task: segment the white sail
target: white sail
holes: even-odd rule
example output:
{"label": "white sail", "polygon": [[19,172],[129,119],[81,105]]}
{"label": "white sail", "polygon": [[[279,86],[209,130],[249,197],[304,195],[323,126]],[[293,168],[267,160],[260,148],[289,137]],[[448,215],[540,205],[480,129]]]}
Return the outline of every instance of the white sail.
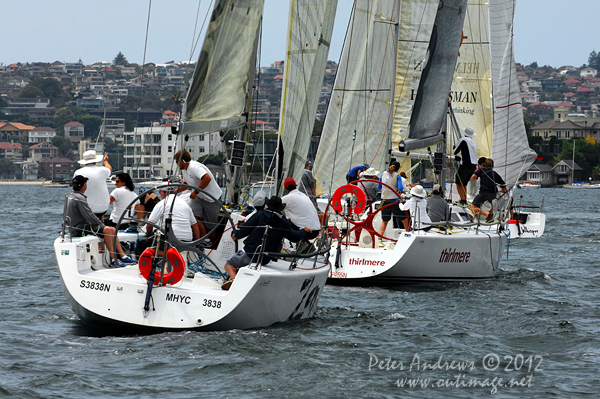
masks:
{"label": "white sail", "polygon": [[264,0],[218,0],[215,5],[207,31],[185,104],[184,115],[186,120],[185,133],[213,131],[231,129],[247,123],[246,112],[248,97],[248,86],[255,69],[256,44],[259,33]]}
{"label": "white sail", "polygon": [[393,92],[396,52],[396,38],[395,25],[398,12],[399,2],[390,0],[357,0],[352,13],[320,142],[314,172],[318,185],[317,192],[329,194],[339,186],[345,183],[345,176],[351,167],[367,163],[378,170],[383,170],[386,161],[388,141],[387,127],[392,115]]}
{"label": "white sail", "polygon": [[282,177],[292,177],[298,181],[302,173],[308,153],[317,108],[330,46],[337,5],[337,0],[290,0],[290,10],[287,47],[282,95],[279,130],[283,148]]}
{"label": "white sail", "polygon": [[427,51],[437,11],[439,0],[404,0],[402,5],[399,29],[395,86],[395,93],[392,134],[392,149],[397,150],[399,142],[404,139],[409,125],[411,112],[423,69],[423,65],[427,56]]}
{"label": "white sail", "polygon": [[472,126],[476,134],[474,139],[476,143],[478,156],[491,157],[492,153],[493,139],[492,81],[491,76],[488,12],[488,1],[469,2],[462,35],[462,40],[452,86],[451,98],[453,111],[459,126],[462,128]]}
{"label": "white sail", "polygon": [[502,175],[507,184],[515,185],[520,177],[534,163],[536,155],[534,151],[529,148],[523,118],[523,113],[519,87],[514,59],[514,53],[512,31],[515,4],[515,0],[490,0],[490,34],[495,117],[494,122],[494,135],[492,156],[495,162],[495,170]]}

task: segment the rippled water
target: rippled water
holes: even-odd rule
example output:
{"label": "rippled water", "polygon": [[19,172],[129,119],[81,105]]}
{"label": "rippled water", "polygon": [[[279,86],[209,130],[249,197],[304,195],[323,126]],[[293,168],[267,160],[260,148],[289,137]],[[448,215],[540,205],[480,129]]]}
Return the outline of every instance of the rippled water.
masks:
{"label": "rippled water", "polygon": [[[129,336],[103,336],[81,325],[68,306],[60,285],[52,243],[58,232],[62,213],[62,197],[69,189],[0,185],[2,239],[0,243],[0,298],[3,304],[0,321],[0,396],[31,398],[120,397],[167,397],[171,398],[216,397],[278,398],[283,397],[387,398],[398,397],[519,397],[552,398],[598,397],[600,389],[599,286],[600,212],[595,206],[600,190],[522,189],[528,203],[536,204],[545,196],[547,220],[545,237],[535,240],[514,240],[509,246],[509,259],[503,258],[498,278],[470,283],[409,285],[389,288],[326,286],[315,318],[256,330],[206,333],[184,332]],[[429,378],[429,386],[408,387],[408,383],[426,384]],[[511,379],[519,385],[506,387]]]}

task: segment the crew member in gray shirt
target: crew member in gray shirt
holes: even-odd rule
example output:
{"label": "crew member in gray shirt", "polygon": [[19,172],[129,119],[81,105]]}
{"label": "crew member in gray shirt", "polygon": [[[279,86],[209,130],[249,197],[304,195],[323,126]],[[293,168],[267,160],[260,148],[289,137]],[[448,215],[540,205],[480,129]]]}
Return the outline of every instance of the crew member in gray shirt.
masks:
{"label": "crew member in gray shirt", "polygon": [[426,207],[427,213],[433,224],[434,223],[445,223],[450,220],[451,214],[448,203],[446,201],[443,197],[443,192],[439,184],[434,184],[432,194],[427,200],[427,205]]}
{"label": "crew member in gray shirt", "polygon": [[116,249],[120,259],[115,261],[113,244],[116,231],[114,227],[105,226],[103,222],[95,215],[88,205],[87,198],[84,194],[87,188],[87,184],[88,178],[81,175],[76,175],[72,181],[73,192],[69,194],[66,211],[69,227],[71,237],[82,237],[84,234],[93,235],[103,238],[111,259],[110,267],[124,267],[128,263],[137,263],[132,259],[126,255],[120,245],[119,241],[116,242]]}
{"label": "crew member in gray shirt", "polygon": [[300,179],[300,183],[298,186],[298,190],[308,196],[311,201],[316,208],[318,212],[320,212],[317,205],[316,198],[316,181],[310,169],[311,163],[308,159],[307,161],[306,159],[305,168],[302,175]]}

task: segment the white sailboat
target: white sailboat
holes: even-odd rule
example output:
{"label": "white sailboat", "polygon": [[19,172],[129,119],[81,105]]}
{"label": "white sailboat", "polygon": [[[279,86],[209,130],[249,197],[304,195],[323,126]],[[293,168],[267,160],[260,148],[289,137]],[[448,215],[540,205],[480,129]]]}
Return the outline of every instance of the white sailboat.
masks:
{"label": "white sailboat", "polygon": [[573,140],[573,153],[571,169],[571,183],[563,185],[563,188],[572,189],[600,189],[600,184],[592,184],[591,177],[589,182],[577,182],[574,180],[575,158],[575,140]]}
{"label": "white sailboat", "polygon": [[[60,275],[69,304],[84,323],[117,331],[133,329],[154,331],[191,329],[206,330],[244,329],[268,326],[274,323],[313,317],[330,269],[328,259],[316,257],[328,249],[310,255],[286,254],[267,254],[277,259],[265,265],[254,263],[240,269],[229,291],[220,287],[226,277],[223,271],[224,262],[237,251],[240,240],[233,242],[230,234],[245,217],[239,212],[230,213],[223,207],[222,212],[227,221],[220,226],[224,234],[212,248],[206,246],[203,238],[191,243],[180,242],[169,229],[161,229],[175,251],[167,254],[166,259],[142,255],[139,264],[115,269],[106,267],[109,258],[101,241],[95,236],[77,238],[69,236],[65,229],[54,244]],[[220,130],[239,130],[239,141],[244,141],[250,121],[249,105],[254,77],[256,53],[262,17],[263,1],[249,0],[221,0],[216,2],[185,105],[183,122],[179,132],[188,135]],[[226,164],[229,204],[236,204],[239,193],[240,168]],[[118,240],[134,245],[138,238],[138,233],[119,232]],[[167,266],[166,275],[151,270],[161,270],[161,259]],[[128,221],[122,218],[118,223],[126,225]]]}
{"label": "white sailboat", "polygon": [[[463,29],[461,46],[453,83],[451,96],[454,114],[459,125],[464,126],[472,126],[477,133],[476,140],[478,156],[494,158],[495,169],[504,179],[511,195],[520,178],[535,161],[536,153],[529,148],[524,124],[521,99],[514,58],[512,29],[515,1],[492,0],[485,2],[470,2]],[[509,222],[510,238],[533,238],[542,236],[545,226],[545,216],[543,206],[524,208],[517,205]],[[468,193],[474,196],[477,191],[477,185],[469,183]]]}
{"label": "white sailboat", "polygon": [[[336,201],[340,189],[333,191],[345,183],[344,176],[351,167],[366,162],[379,171],[387,170],[391,150],[403,145],[404,153],[393,152],[403,164],[410,162],[406,152],[431,147],[447,151],[444,136],[448,95],[456,62],[467,1],[422,1],[357,1],[352,14],[315,165],[315,175],[322,182],[322,186]],[[380,210],[369,209],[368,215],[357,221],[349,215],[348,209],[361,211],[351,203],[347,206],[338,206],[337,220],[329,228],[338,239],[333,241],[331,281],[363,283],[387,283],[417,281],[450,281],[493,277],[496,273],[507,235],[498,229],[498,224],[491,226],[466,222],[460,211],[455,213],[460,224],[451,223],[445,228],[407,232],[393,228],[382,241],[375,227]],[[362,193],[350,188],[361,203]]]}

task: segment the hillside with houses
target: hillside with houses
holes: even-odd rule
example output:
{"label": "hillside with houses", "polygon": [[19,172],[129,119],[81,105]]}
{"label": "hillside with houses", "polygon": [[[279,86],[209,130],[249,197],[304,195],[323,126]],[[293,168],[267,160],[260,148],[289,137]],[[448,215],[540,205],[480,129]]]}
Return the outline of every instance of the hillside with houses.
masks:
{"label": "hillside with houses", "polygon": [[[175,142],[170,127],[177,118],[186,89],[196,64],[184,62],[149,63],[144,65],[129,63],[122,53],[118,53],[112,63],[102,62],[86,65],[81,62],[15,63],[0,66],[0,178],[29,180],[44,179],[62,180],[71,176],[81,154],[88,149],[108,153],[115,170],[124,170],[136,178],[163,177],[173,174],[172,159]],[[600,57],[592,51],[589,65],[578,67],[567,65],[556,68],[533,64],[526,66],[517,64],[522,103],[531,146],[538,154],[538,161],[522,178],[549,186],[562,185],[573,177],[577,180],[597,179],[600,174],[600,165],[596,142],[600,133],[600,78],[598,72]],[[257,69],[252,109],[254,152],[259,155],[259,170],[272,161],[278,126],[284,68],[283,61]],[[225,140],[220,132],[207,132],[187,143],[193,156],[207,163],[219,163]],[[329,60],[321,90],[313,141],[309,157],[313,157],[335,79],[337,64]],[[574,141],[576,146],[574,163],[572,158]]]}

